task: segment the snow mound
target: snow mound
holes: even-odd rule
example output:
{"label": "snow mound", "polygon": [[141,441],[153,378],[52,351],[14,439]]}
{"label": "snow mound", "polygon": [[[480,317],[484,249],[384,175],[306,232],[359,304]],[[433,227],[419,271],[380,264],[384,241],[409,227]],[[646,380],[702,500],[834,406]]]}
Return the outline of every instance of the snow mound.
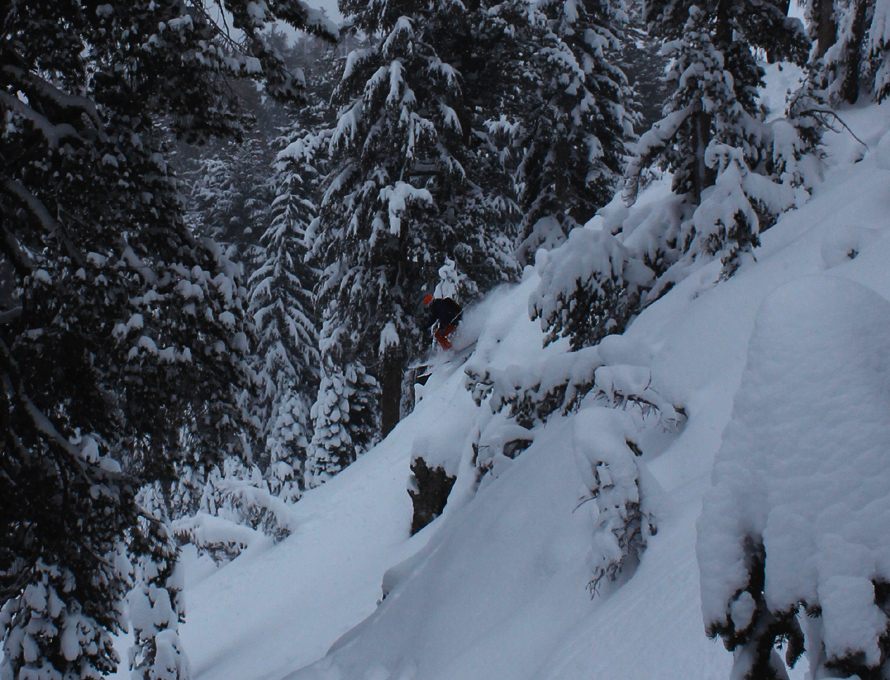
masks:
{"label": "snow mound", "polygon": [[890,515],[890,303],[872,291],[851,281],[826,276],[801,278],[778,288],[765,300],[757,315],[743,378],[713,471],[713,488],[707,493],[698,527],[697,557],[701,574],[702,611],[707,628],[735,644],[745,644],[757,636],[763,617],[794,615],[802,605],[811,615],[821,613],[821,624],[809,632],[810,668],[825,661],[817,656],[823,645],[828,663],[859,657],[870,668],[880,662],[879,641],[890,625],[887,614],[876,603],[890,579],[890,545],[886,535]]}

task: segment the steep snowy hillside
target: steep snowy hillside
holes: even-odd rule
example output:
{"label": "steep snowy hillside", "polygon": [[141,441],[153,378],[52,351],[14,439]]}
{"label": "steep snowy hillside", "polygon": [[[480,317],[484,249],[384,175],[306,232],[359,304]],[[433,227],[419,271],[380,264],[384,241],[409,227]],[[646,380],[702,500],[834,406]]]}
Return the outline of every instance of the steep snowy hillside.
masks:
{"label": "steep snowy hillside", "polygon": [[[576,413],[536,427],[532,444],[513,459],[501,451],[514,434],[504,414],[492,414],[488,395],[467,391],[465,369],[508,377],[565,370],[571,357],[562,341],[541,350],[543,333],[528,317],[528,300],[540,277],[529,267],[521,284],[496,290],[472,311],[461,329],[467,339],[480,336],[469,362],[442,363],[424,387],[416,410],[379,446],[324,486],[309,492],[294,508],[294,534],[279,545],[258,544],[228,565],[201,578],[194,560],[183,636],[196,680],[289,678],[293,680],[586,680],[591,677],[625,680],[729,678],[733,655],[704,634],[699,560],[703,560],[707,617],[712,621],[746,576],[732,580],[731,540],[761,529],[751,499],[766,498],[760,509],[782,521],[781,498],[798,480],[764,449],[806,436],[806,443],[839,446],[836,424],[863,435],[880,476],[883,426],[890,411],[886,385],[863,386],[860,399],[818,399],[821,390],[841,393],[884,364],[887,324],[868,323],[890,294],[890,105],[848,110],[841,115],[868,149],[844,131],[829,135],[826,177],[807,206],[787,214],[763,236],[754,262],[747,262],[730,281],[718,282],[720,263],[704,266],[639,315],[622,337],[612,336],[586,355],[610,386]],[[410,461],[416,455],[458,477],[442,516],[411,538]],[[614,581],[602,577],[592,599],[588,586],[597,574],[609,574],[621,549],[612,530],[628,525],[641,552],[639,564],[628,558]],[[807,519],[806,539],[818,543],[821,530],[844,525],[844,514],[825,519],[816,499],[794,511]],[[876,554],[874,569],[859,566],[840,575],[877,580],[886,567],[879,549],[857,534],[845,535],[848,544]],[[863,512],[875,522],[888,519],[883,508],[868,503],[883,487],[875,485],[837,512]],[[846,590],[814,576],[800,587],[823,590],[825,614]],[[739,597],[731,614],[740,629],[754,615]],[[828,652],[844,651],[844,630],[826,633]],[[775,579],[793,572],[794,549],[785,567],[766,567]],[[805,468],[810,450],[802,443],[789,460]],[[749,482],[731,466],[753,465],[759,474]],[[852,330],[820,340],[814,337],[848,322]],[[808,662],[801,660],[791,677],[805,678]],[[849,483],[831,485],[834,496],[847,494]],[[835,622],[855,610],[841,606]],[[776,598],[794,590],[775,586]]]}

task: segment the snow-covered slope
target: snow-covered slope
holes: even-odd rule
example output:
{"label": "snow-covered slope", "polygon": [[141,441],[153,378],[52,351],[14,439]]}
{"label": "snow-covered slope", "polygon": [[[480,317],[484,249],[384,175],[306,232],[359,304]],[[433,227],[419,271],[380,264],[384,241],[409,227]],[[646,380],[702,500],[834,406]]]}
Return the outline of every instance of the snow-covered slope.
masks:
{"label": "snow-covered slope", "polygon": [[[247,680],[288,677],[292,680],[586,680],[592,677],[624,680],[728,678],[733,656],[704,635],[695,533],[703,497],[711,486],[715,455],[731,456],[731,448],[722,450],[725,429],[738,440],[740,427],[752,431],[750,402],[763,394],[765,408],[802,398],[799,375],[822,376],[836,386],[855,369],[844,359],[889,344],[871,337],[858,348],[817,357],[836,363],[807,374],[807,357],[794,356],[795,338],[827,330],[811,318],[844,319],[838,308],[850,304],[849,319],[867,319],[872,300],[890,295],[890,105],[861,107],[841,114],[868,149],[845,133],[830,135],[825,180],[805,207],[784,216],[763,238],[755,258],[727,282],[716,283],[720,263],[704,267],[640,315],[614,347],[634,354],[651,371],[651,389],[685,410],[687,419],[680,432],[664,432],[630,410],[615,427],[644,427],[640,482],[644,502],[657,527],[633,575],[604,586],[592,600],[586,588],[592,577],[595,504],[585,502],[585,447],[608,434],[609,423],[584,410],[571,418],[550,420],[527,450],[512,461],[501,456],[477,488],[471,443],[492,416],[467,393],[462,365],[442,364],[424,388],[417,409],[379,446],[323,487],[307,493],[294,509],[296,533],[277,546],[263,544],[187,588],[188,622],[182,631],[196,680]],[[495,291],[466,319],[464,333],[480,335],[472,363],[496,368],[525,367],[566,350],[560,342],[541,351],[542,332],[527,316],[527,301],[538,280],[531,268],[520,285]],[[406,491],[411,456],[419,453],[459,474],[443,517],[410,539],[411,503]],[[750,344],[760,308],[777,309],[788,290],[807,302],[800,315],[781,314]],[[840,399],[840,420],[852,427],[873,412]],[[806,420],[814,442],[832,421],[823,417]],[[713,478],[738,495],[746,491],[723,472]],[[752,393],[746,365],[756,372],[760,393]],[[801,353],[821,344],[801,341]],[[385,572],[388,595],[379,605]],[[773,419],[770,432],[781,432],[781,422]],[[792,677],[805,677],[803,662]]]}
{"label": "snow-covered slope", "polygon": [[[198,680],[261,680],[279,678],[320,658],[335,640],[374,611],[380,598],[384,572],[421,549],[434,531],[429,530],[409,539],[412,507],[407,488],[411,451],[432,448],[452,457],[468,443],[465,423],[473,421],[478,410],[464,387],[460,364],[439,366],[416,409],[384,442],[322,487],[306,493],[294,507],[289,525],[297,528],[283,543],[260,542],[219,571],[188,553],[184,562],[188,619],[181,632],[190,658],[192,677]],[[533,278],[521,287],[499,289],[468,314],[460,333],[470,336],[483,331],[476,350],[480,355],[522,358],[537,355],[541,345],[541,332],[526,316],[524,299],[535,282]]]}

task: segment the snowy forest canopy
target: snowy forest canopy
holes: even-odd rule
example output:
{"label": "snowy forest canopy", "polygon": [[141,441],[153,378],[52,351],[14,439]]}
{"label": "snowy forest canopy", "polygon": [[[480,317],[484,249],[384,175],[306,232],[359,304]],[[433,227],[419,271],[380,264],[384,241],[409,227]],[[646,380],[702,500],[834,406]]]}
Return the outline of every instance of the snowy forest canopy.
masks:
{"label": "snowy forest canopy", "polygon": [[[593,374],[605,365],[600,345],[704,263],[720,260],[723,279],[730,279],[781,214],[806,202],[821,173],[821,137],[841,104],[890,95],[890,2],[886,0],[807,0],[804,22],[790,15],[787,1],[720,0],[627,3],[622,0],[511,0],[471,3],[342,0],[339,28],[301,1],[136,0],[122,3],[9,0],[0,6],[0,160],[0,423],[0,592],[4,679],[103,677],[121,663],[109,637],[123,630],[126,605],[136,644],[129,662],[137,677],[184,679],[188,673],[177,628],[186,615],[174,569],[179,544],[191,542],[221,562],[233,558],[258,531],[279,539],[291,532],[286,508],[382,440],[413,406],[413,372],[431,346],[423,297],[452,297],[465,307],[537,261],[542,279],[528,306],[551,342],[567,339],[574,362],[560,371],[509,376],[466,370],[474,400],[491,399],[519,429],[506,444],[522,450],[525,433],[555,414],[568,413],[597,387]],[[782,612],[769,612],[754,592],[747,627],[716,611],[709,633],[746,652],[737,677],[774,677],[773,641],[798,635]],[[617,504],[637,503],[622,520],[622,555],[597,564],[591,588],[621,572],[622,560],[643,548],[650,528],[631,474]],[[806,75],[781,117],[769,116],[758,95],[765,60],[795,63]],[[877,654],[826,659],[827,666],[868,677],[887,660],[885,638]],[[668,172],[673,192],[657,209],[634,213],[632,205],[645,184]],[[678,423],[683,411],[641,388],[623,395]],[[607,454],[633,462],[629,440]],[[306,34],[295,41],[279,29],[283,23]],[[598,212],[602,229],[581,229]]]}

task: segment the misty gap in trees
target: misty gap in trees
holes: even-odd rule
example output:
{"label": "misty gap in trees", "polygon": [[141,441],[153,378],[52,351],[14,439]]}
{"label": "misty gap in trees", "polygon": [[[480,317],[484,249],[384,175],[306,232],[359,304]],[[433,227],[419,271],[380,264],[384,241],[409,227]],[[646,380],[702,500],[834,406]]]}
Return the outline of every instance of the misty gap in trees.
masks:
{"label": "misty gap in trees", "polygon": [[[129,663],[140,678],[186,678],[177,625],[185,616],[174,572],[178,542],[191,542],[223,561],[245,545],[231,526],[287,536],[286,506],[369,450],[412,406],[406,368],[432,346],[421,301],[426,293],[455,297],[465,306],[567,239],[577,247],[541,261],[542,282],[531,306],[553,340],[565,336],[579,353],[615,333],[701,262],[719,257],[729,278],[780,213],[803,200],[819,173],[819,138],[837,102],[890,95],[890,0],[807,0],[808,33],[781,0],[653,0],[644,6],[619,0],[341,1],[346,24],[339,29],[298,0],[263,3],[203,0],[134,0],[123,2],[8,0],[0,5],[0,228],[0,437],[0,595],[4,650],[0,678],[100,678],[120,664],[109,635],[121,631],[125,598],[136,641]],[[807,66],[807,82],[789,97],[786,117],[768,122],[757,98],[762,57]],[[672,171],[674,197],[639,223],[625,223],[627,209],[612,203],[601,231],[577,230],[621,190],[628,206],[651,176]],[[595,387],[565,383],[548,393],[538,383],[506,399],[523,427],[569,405],[561,399]],[[761,650],[785,630],[766,623],[744,632],[714,627],[728,645]],[[754,654],[749,677],[762,677],[771,662]],[[490,376],[470,376],[472,389],[499,389]],[[284,37],[275,21],[307,32],[299,40]]]}

